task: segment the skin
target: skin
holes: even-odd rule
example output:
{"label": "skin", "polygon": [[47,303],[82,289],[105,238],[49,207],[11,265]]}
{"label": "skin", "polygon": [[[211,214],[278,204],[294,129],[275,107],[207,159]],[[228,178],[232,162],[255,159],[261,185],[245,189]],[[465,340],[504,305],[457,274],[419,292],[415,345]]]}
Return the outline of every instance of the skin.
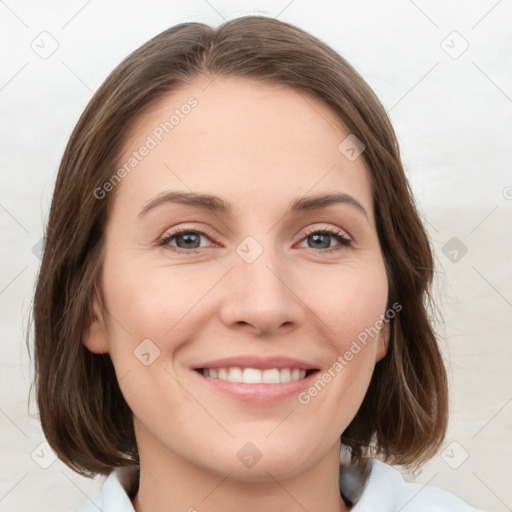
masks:
{"label": "skin", "polygon": [[[284,87],[231,77],[197,81],[166,96],[133,124],[123,161],[142,145],[150,133],[193,95],[199,104],[116,186],[114,206],[106,227],[106,244],[101,284],[103,308],[95,298],[96,318],[84,342],[93,353],[110,353],[125,399],[132,410],[141,462],[140,490],[133,502],[136,511],[239,511],[348,510],[338,491],[340,437],[359,409],[376,363],[386,354],[388,331],[383,329],[306,405],[300,404],[296,395],[274,404],[248,403],[213,390],[190,369],[196,363],[230,355],[289,356],[310,362],[325,372],[366,327],[373,326],[386,309],[388,284],[375,224],[370,183],[363,157],[350,162],[337,148],[349,133],[334,113],[317,99]],[[232,215],[183,204],[166,203],[138,218],[139,211],[154,197],[167,190],[216,194],[232,205]],[[290,202],[295,198],[335,191],[351,195],[364,207],[367,216],[350,204],[334,204],[322,209],[285,214]],[[180,248],[176,237],[165,247],[157,244],[176,227],[204,233],[198,249]],[[248,235],[254,238],[264,252],[249,264],[235,250]],[[314,233],[338,228],[352,243],[344,247],[333,235],[317,249],[306,229]],[[147,367],[133,354],[141,342],[148,338],[161,353]],[[252,468],[242,464],[236,453],[250,441],[262,455]]]}

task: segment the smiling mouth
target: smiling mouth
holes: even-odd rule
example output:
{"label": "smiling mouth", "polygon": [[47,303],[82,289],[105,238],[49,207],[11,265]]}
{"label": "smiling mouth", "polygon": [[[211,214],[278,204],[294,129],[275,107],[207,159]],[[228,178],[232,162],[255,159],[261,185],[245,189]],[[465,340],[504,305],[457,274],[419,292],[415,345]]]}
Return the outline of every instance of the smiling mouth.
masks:
{"label": "smiling mouth", "polygon": [[222,367],[218,368],[198,368],[195,370],[205,377],[218,380],[236,383],[257,384],[279,384],[299,381],[305,379],[318,370],[314,369],[288,368],[275,368],[261,369],[248,367],[244,368],[238,367]]}

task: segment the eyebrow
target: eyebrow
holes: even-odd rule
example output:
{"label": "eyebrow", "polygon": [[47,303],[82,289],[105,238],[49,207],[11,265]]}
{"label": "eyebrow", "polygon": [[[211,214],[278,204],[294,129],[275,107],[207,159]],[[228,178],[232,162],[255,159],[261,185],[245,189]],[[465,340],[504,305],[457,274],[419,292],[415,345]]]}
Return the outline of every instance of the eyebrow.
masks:
{"label": "eyebrow", "polygon": [[[182,204],[201,208],[215,212],[231,215],[233,211],[232,206],[220,197],[208,194],[204,194],[189,192],[166,191],[147,202],[138,215],[139,219],[147,213],[163,204],[171,203]],[[345,193],[337,192],[297,198],[291,202],[285,214],[322,209],[335,204],[346,204],[353,207],[365,216],[369,220],[368,214],[362,204],[353,197]]]}

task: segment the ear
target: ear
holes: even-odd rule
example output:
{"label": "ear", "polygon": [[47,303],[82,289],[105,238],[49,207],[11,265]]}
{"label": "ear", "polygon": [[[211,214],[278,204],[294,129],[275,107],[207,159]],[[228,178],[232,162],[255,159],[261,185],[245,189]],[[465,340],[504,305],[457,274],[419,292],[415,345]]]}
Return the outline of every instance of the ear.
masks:
{"label": "ear", "polygon": [[385,322],[379,333],[377,344],[378,344],[376,358],[376,363],[380,361],[380,360],[384,358],[387,352],[389,344],[390,332],[391,328],[390,326],[390,322]]}
{"label": "ear", "polygon": [[93,310],[93,316],[91,322],[86,331],[83,337],[83,343],[91,352],[99,354],[109,353],[109,340],[107,327],[106,325],[104,312],[99,297],[97,287],[95,289],[92,306]]}

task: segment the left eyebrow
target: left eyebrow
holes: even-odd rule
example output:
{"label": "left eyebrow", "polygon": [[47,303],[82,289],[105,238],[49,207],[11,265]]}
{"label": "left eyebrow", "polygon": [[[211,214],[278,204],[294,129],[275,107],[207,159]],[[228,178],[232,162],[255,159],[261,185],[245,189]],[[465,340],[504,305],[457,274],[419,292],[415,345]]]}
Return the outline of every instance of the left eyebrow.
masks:
{"label": "left eyebrow", "polygon": [[[220,197],[208,194],[203,194],[187,192],[167,191],[152,199],[145,205],[138,215],[138,217],[142,217],[151,210],[165,203],[175,203],[188,205],[203,208],[212,211],[232,215],[233,210],[232,205],[228,203]],[[353,197],[345,193],[338,192],[304,197],[294,199],[291,203],[285,214],[306,211],[316,210],[327,207],[334,204],[346,204],[353,207],[361,213],[369,220],[368,214],[362,204]]]}
{"label": "left eyebrow", "polygon": [[337,193],[322,194],[314,196],[309,196],[295,199],[286,213],[313,210],[324,208],[334,204],[347,204],[353,207],[365,216],[368,221],[369,219],[368,214],[362,204],[353,197],[344,193],[337,192]]}

